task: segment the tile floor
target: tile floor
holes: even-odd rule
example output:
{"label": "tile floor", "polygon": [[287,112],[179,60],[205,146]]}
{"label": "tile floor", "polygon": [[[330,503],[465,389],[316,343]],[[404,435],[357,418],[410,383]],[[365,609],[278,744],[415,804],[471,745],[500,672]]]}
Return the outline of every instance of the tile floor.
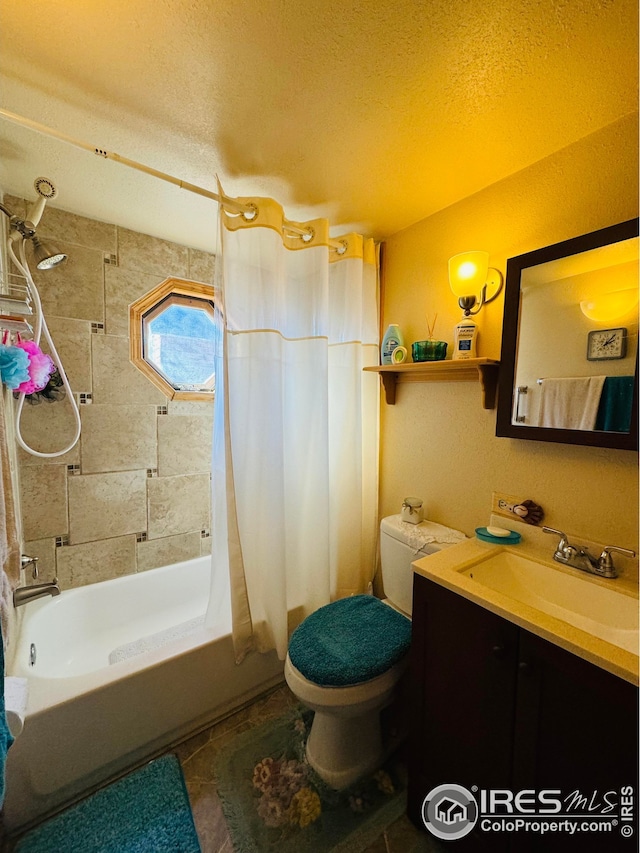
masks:
{"label": "tile floor", "polygon": [[[179,745],[174,751],[180,759],[188,790],[197,831],[203,853],[244,853],[233,848],[226,826],[212,770],[216,753],[221,747],[238,734],[267,720],[281,715],[296,704],[296,699],[288,688],[284,685],[223,721]],[[435,853],[436,848],[430,844],[427,834],[418,831],[405,816],[386,828],[378,839],[367,849],[366,853]]]}
{"label": "tile floor", "polygon": [[[244,853],[234,849],[228,832],[217,791],[213,771],[215,757],[218,750],[237,735],[270,719],[280,716],[295,705],[297,701],[285,684],[218,723],[190,738],[170,750],[178,756],[183,770],[202,853]],[[427,833],[418,831],[404,815],[385,829],[376,841],[367,849],[366,853],[436,853],[441,849],[433,844]],[[1,853],[10,853],[17,839],[13,838],[0,845]]]}

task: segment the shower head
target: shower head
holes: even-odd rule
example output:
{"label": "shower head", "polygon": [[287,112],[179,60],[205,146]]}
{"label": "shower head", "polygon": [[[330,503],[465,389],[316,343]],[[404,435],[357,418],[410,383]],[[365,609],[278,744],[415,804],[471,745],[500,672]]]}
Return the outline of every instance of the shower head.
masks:
{"label": "shower head", "polygon": [[58,192],[51,180],[45,177],[37,177],[34,182],[34,187],[39,195],[48,200],[54,199]]}
{"label": "shower head", "polygon": [[37,177],[34,182],[34,187],[39,196],[29,210],[27,214],[26,221],[31,222],[35,228],[40,221],[46,202],[54,198],[57,194],[57,189],[50,179],[43,177]]}
{"label": "shower head", "polygon": [[40,177],[35,180],[34,185],[39,197],[31,207],[24,220],[13,214],[4,205],[0,204],[0,209],[10,220],[10,233],[8,238],[9,246],[18,241],[31,240],[33,244],[34,255],[38,270],[47,270],[61,263],[67,259],[67,255],[59,251],[48,244],[41,242],[36,233],[36,228],[40,220],[47,200],[54,198],[57,194],[56,188],[48,178]]}
{"label": "shower head", "polygon": [[31,238],[33,245],[34,254],[36,261],[36,265],[39,270],[46,270],[58,265],[67,259],[67,255],[59,251],[49,244],[42,243],[35,233]]}

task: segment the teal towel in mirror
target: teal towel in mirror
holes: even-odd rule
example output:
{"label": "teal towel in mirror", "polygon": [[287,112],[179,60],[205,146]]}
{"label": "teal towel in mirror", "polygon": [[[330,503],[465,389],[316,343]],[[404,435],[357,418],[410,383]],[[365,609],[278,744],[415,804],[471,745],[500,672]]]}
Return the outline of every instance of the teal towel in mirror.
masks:
{"label": "teal towel in mirror", "polygon": [[614,432],[629,432],[631,424],[633,394],[634,388],[634,376],[610,376],[605,379],[597,414],[595,430]]}

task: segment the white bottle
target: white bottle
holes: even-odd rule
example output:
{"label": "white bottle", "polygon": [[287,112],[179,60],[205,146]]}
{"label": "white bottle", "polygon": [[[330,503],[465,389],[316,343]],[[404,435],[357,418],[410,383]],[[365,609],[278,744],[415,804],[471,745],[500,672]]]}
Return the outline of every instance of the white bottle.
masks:
{"label": "white bottle", "polygon": [[392,365],[392,354],[395,349],[400,346],[404,346],[404,342],[402,332],[397,324],[389,324],[382,341],[381,352],[381,365]]}
{"label": "white bottle", "polygon": [[477,351],[476,344],[478,332],[478,328],[475,322],[468,318],[464,318],[454,329],[454,348],[453,359],[472,359],[477,357]]}

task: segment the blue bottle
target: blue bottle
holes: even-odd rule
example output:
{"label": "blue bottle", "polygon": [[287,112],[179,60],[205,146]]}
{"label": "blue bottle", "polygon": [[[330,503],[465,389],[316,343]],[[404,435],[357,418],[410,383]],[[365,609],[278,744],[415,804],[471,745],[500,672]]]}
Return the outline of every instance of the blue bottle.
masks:
{"label": "blue bottle", "polygon": [[392,352],[399,346],[404,345],[402,332],[397,324],[389,324],[382,341],[381,352],[381,365],[392,365]]}

